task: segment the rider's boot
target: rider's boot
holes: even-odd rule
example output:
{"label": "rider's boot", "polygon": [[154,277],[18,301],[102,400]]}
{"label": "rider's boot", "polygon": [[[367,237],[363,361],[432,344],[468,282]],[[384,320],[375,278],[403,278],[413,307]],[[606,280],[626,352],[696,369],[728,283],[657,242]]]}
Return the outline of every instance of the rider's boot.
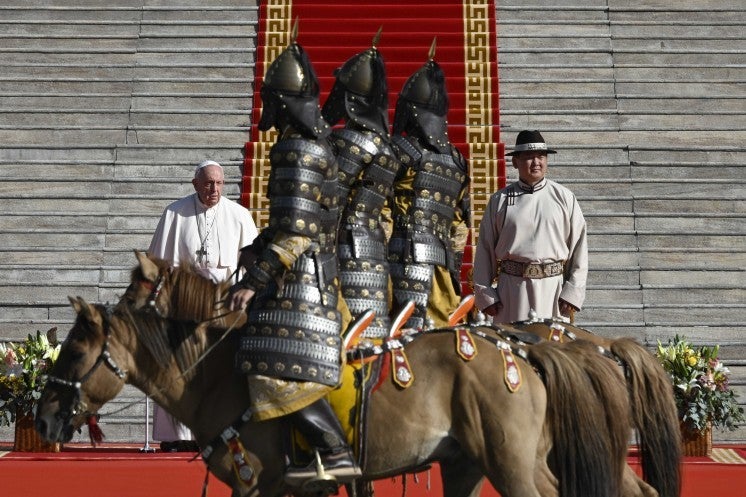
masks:
{"label": "rider's boot", "polygon": [[[303,435],[314,450],[318,451],[325,476],[334,476],[339,484],[351,482],[362,475],[351,449],[345,440],[345,436],[339,420],[329,404],[324,398],[313,404],[290,415],[292,423]],[[317,461],[313,461],[309,466],[302,467],[290,466],[285,475],[285,483],[295,487],[301,487],[305,483],[318,477]]]}

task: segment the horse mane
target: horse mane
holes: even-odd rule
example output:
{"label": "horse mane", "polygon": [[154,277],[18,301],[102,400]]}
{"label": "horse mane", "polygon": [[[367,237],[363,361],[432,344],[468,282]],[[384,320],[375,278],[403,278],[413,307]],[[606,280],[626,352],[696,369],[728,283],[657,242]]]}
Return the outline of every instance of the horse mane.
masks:
{"label": "horse mane", "polygon": [[[176,320],[201,322],[209,320],[215,317],[215,310],[222,308],[222,298],[227,295],[230,281],[218,283],[198,273],[195,265],[186,261],[177,266],[173,266],[167,261],[150,256],[147,257],[158,267],[159,274],[166,276],[163,293],[169,295],[170,312],[169,317]],[[146,279],[141,268],[138,264],[131,272],[131,282]]]}
{"label": "horse mane", "polygon": [[194,322],[169,320],[146,310],[132,310],[126,304],[115,307],[114,314],[138,339],[150,353],[160,368],[166,370],[174,358],[180,371],[187,380],[192,379],[197,369],[192,367],[204,353],[208,344],[206,326]]}

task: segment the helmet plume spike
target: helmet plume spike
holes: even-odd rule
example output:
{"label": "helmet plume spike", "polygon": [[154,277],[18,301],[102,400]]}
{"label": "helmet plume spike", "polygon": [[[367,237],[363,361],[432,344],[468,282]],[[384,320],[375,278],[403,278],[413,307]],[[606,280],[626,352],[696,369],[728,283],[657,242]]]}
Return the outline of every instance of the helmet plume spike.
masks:
{"label": "helmet plume spike", "polygon": [[435,56],[436,49],[436,45],[437,37],[434,37],[430,47],[428,55],[428,59],[429,61],[433,61]]}
{"label": "helmet plume spike", "polygon": [[292,26],[290,36],[290,41],[289,45],[292,45],[296,43],[298,35],[299,23],[299,19],[297,16]]}
{"label": "helmet plume spike", "polygon": [[383,27],[381,24],[377,32],[374,36],[372,42],[372,47],[373,49],[377,49],[378,44],[379,44]]}

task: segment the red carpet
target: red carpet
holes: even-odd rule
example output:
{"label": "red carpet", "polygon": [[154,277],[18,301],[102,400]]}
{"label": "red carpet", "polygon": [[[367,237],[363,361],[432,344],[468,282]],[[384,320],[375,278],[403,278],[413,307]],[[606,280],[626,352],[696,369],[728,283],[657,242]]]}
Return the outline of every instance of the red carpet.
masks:
{"label": "red carpet", "polygon": [[[54,454],[7,452],[12,448],[0,446],[0,495],[16,497],[48,497],[52,495],[62,497],[200,497],[206,469],[200,458],[191,462],[194,453],[140,453],[139,446],[106,444],[95,449],[86,446],[72,445],[64,447],[62,452]],[[746,483],[746,450],[742,447],[716,447],[711,458],[685,458],[682,497],[716,496],[721,497],[741,497]],[[430,471],[406,477],[406,493],[402,485],[402,478],[381,480],[375,484],[378,497],[435,497],[443,495],[436,466]],[[211,475],[207,492],[209,497],[229,497],[231,491]],[[499,497],[496,491],[489,487],[482,490],[481,497]],[[635,459],[631,456],[630,461],[637,470]],[[340,495],[347,497],[343,490]]]}
{"label": "red carpet", "polygon": [[[487,195],[505,184],[504,148],[499,135],[499,108],[494,0],[415,0],[404,3],[388,0],[377,2],[318,2],[310,0],[279,0],[260,4],[252,123],[257,123],[261,114],[260,87],[266,68],[289,43],[289,34],[294,20],[299,19],[298,41],[308,53],[320,80],[322,105],[334,82],[333,72],[351,56],[370,47],[373,37],[380,27],[384,29],[378,47],[386,62],[390,96],[390,114],[392,118],[397,95],[406,79],[425,62],[433,37],[437,35],[437,49],[435,58],[444,69],[450,98],[449,137],[470,161],[472,211],[481,213],[486,205]],[[242,186],[242,203],[252,211],[258,226],[266,226],[267,206],[265,195],[268,172],[267,153],[275,138],[274,132],[262,133],[253,127],[245,148],[244,175]],[[471,250],[464,256],[463,275],[467,275],[471,268]]]}

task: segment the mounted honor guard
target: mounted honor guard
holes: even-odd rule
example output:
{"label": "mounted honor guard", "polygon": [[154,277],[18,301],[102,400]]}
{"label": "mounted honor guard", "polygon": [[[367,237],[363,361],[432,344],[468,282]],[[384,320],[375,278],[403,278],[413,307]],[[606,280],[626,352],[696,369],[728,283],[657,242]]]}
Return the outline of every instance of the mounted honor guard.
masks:
{"label": "mounted honor guard", "polygon": [[384,210],[393,199],[393,184],[400,165],[391,147],[388,117],[388,91],[384,61],[376,46],[380,38],[380,28],[370,48],[351,57],[336,72],[336,81],[322,109],[322,115],[331,126],[344,119],[344,127],[333,131],[331,138],[339,168],[340,207],[342,211],[338,239],[338,252],[342,293],[353,317],[356,318],[369,309],[375,311],[375,320],[367,327],[363,337],[380,340],[389,334],[391,301],[389,270],[387,258],[387,238],[382,219]]}
{"label": "mounted honor guard", "polygon": [[[339,483],[349,482],[361,474],[338,419],[324,396],[339,384],[342,365],[342,313],[337,309],[339,294],[336,252],[338,182],[336,160],[328,140],[331,129],[321,117],[318,80],[307,54],[296,41],[297,22],[288,47],[268,67],[261,90],[263,108],[258,127],[262,132],[274,127],[280,135],[270,151],[269,204],[269,223],[249,249],[254,253],[256,260],[240,283],[232,288],[228,303],[231,309],[244,307],[252,300],[236,360],[236,368],[248,376],[253,419],[259,421],[285,416],[304,437],[320,459],[326,477],[335,477]],[[302,487],[317,477],[316,462],[308,466],[288,468],[284,480],[293,487]]]}
{"label": "mounted honor guard", "polygon": [[448,138],[447,127],[448,98],[442,68],[434,61],[435,43],[433,39],[428,61],[406,81],[398,97],[394,119],[392,140],[404,170],[395,184],[394,230],[389,243],[389,257],[395,305],[400,306],[412,299],[417,307],[407,323],[408,328],[422,329],[447,326],[450,313],[457,308],[460,298],[460,269],[468,228],[469,206],[468,188],[469,180],[466,160]]}

